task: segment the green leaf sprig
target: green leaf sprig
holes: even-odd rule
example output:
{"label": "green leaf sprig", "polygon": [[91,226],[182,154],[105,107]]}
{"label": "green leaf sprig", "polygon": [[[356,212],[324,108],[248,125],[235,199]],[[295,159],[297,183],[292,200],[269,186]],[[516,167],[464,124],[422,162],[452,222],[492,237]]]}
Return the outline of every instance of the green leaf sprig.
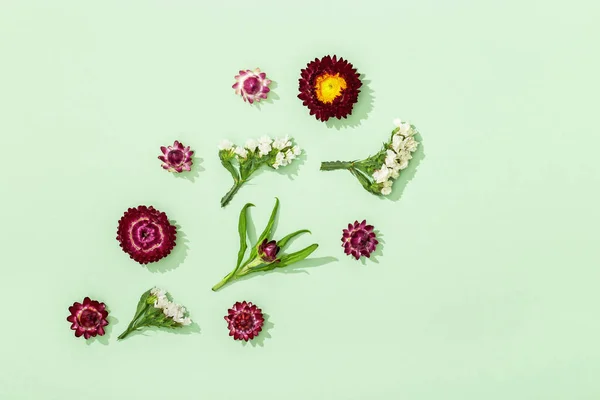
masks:
{"label": "green leaf sprig", "polygon": [[272,240],[272,229],[276,219],[279,206],[279,201],[276,197],[276,202],[268,222],[265,228],[259,237],[256,244],[251,247],[250,254],[244,263],[242,261],[247,251],[247,211],[249,207],[253,207],[253,204],[247,203],[242,209],[240,213],[238,225],[238,230],[240,241],[240,246],[237,258],[236,267],[211,289],[215,292],[228,283],[241,277],[252,273],[272,270],[276,268],[283,268],[306,258],[318,248],[318,244],[313,244],[297,252],[286,254],[281,254],[280,251],[285,248],[289,241],[295,237],[304,233],[310,233],[310,231],[305,229],[296,231],[284,237],[278,241]]}

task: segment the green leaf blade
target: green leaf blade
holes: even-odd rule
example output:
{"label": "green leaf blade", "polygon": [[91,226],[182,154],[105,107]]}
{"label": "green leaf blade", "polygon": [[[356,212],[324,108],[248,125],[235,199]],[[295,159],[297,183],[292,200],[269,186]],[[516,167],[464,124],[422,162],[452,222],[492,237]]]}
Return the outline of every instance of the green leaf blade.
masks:
{"label": "green leaf blade", "polygon": [[297,252],[285,255],[281,258],[279,263],[273,264],[278,268],[282,268],[287,266],[305,259],[311,254],[318,248],[318,244],[313,244]]}
{"label": "green leaf blade", "polygon": [[276,198],[276,202],[267,225],[257,241],[257,245],[258,245],[265,239],[269,238],[271,234],[271,230],[274,224],[277,214],[279,206],[279,200],[280,199]]}
{"label": "green leaf blade", "polygon": [[254,207],[254,204],[248,202],[242,209],[240,213],[238,225],[238,230],[240,242],[240,247],[237,258],[236,269],[238,269],[242,261],[244,255],[247,249],[247,209],[250,207]]}
{"label": "green leaf blade", "polygon": [[277,242],[278,246],[282,249],[285,247],[290,240],[299,235],[305,233],[312,233],[308,230],[304,229],[305,230],[299,230],[288,235],[283,238]]}

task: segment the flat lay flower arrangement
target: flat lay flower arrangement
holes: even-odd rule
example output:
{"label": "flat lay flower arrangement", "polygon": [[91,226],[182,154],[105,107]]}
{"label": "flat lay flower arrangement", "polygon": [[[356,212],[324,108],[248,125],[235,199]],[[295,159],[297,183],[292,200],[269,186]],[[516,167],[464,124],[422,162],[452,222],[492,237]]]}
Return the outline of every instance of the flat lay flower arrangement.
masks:
{"label": "flat lay flower arrangement", "polygon": [[[358,72],[351,63],[340,57],[330,55],[312,60],[300,72],[297,96],[317,120],[324,122],[332,118],[341,119],[349,117],[358,101],[362,83]],[[211,288],[217,291],[243,277],[257,273],[286,267],[306,259],[320,246],[316,243],[295,251],[287,250],[290,240],[311,232],[303,227],[276,240],[273,232],[279,209],[279,199],[275,197],[275,204],[260,236],[249,246],[248,223],[248,210],[255,205],[247,202],[239,213],[238,223],[239,249],[235,258],[223,257],[224,263],[232,262],[233,269]],[[393,184],[407,167],[419,145],[415,137],[416,129],[406,121],[396,119],[391,134],[378,152],[361,160],[322,162],[320,169],[324,171],[347,170],[354,176],[365,190],[374,195],[383,196],[391,195]],[[278,170],[294,163],[303,152],[294,139],[287,136],[273,138],[266,136],[248,139],[241,145],[223,139],[218,146],[218,156],[222,166],[230,173],[234,183],[220,201],[221,208],[227,206],[245,183],[261,168]],[[126,209],[118,221],[116,239],[123,252],[132,260],[143,266],[163,259],[171,254],[177,243],[177,228],[165,214],[151,205],[140,205]],[[193,324],[187,308],[175,302],[168,292],[155,286],[143,292],[128,325],[118,337],[120,342],[132,334],[152,327],[171,331],[185,328]],[[75,302],[68,308],[69,314],[66,319],[75,336],[87,339],[105,335],[109,312],[105,303],[86,297],[80,302]],[[224,317],[230,335],[233,339],[247,342],[259,336],[265,322],[265,316],[259,307],[250,301],[235,301]],[[371,257],[379,244],[374,226],[364,221],[357,220],[342,229],[341,246],[345,254],[357,260]],[[269,97],[271,80],[259,68],[240,70],[234,78],[233,92],[251,106],[265,100]],[[192,171],[194,150],[175,139],[172,145],[161,146],[159,158],[162,169],[175,174]]]}

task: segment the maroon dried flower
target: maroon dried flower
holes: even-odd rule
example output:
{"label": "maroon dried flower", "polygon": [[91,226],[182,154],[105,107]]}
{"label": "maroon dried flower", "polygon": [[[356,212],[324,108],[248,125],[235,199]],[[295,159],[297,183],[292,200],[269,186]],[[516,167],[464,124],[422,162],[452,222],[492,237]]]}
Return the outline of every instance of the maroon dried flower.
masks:
{"label": "maroon dried flower", "polygon": [[280,251],[280,247],[278,246],[276,241],[274,240],[268,242],[265,238],[258,248],[258,253],[261,257],[264,262],[271,263],[276,261],[278,252]]}
{"label": "maroon dried flower", "polygon": [[69,309],[70,315],[65,319],[72,323],[71,329],[75,331],[75,336],[80,337],[83,335],[85,339],[89,339],[90,337],[103,336],[105,333],[104,327],[108,325],[107,319],[108,315],[105,304],[89,298],[90,297],[85,297],[82,303],[75,302]]}
{"label": "maroon dried flower", "polygon": [[345,254],[351,255],[358,260],[361,256],[370,257],[370,254],[376,249],[376,245],[379,243],[376,238],[376,234],[373,232],[374,226],[366,224],[366,220],[364,220],[360,223],[356,220],[354,224],[348,224],[348,229],[343,229],[342,246],[344,248]]}
{"label": "maroon dried flower", "polygon": [[229,336],[233,336],[234,340],[242,340],[246,341],[251,340],[261,332],[264,321],[262,310],[250,302],[242,301],[244,302],[236,302],[231,309],[228,310],[228,315],[223,318],[228,322]]}
{"label": "maroon dried flower", "polygon": [[333,117],[338,119],[345,118],[351,114],[354,105],[357,101],[362,83],[359,78],[360,77],[353,65],[342,58],[328,56],[318,59],[307,64],[306,68],[301,70],[301,77],[299,81],[299,93],[298,97],[310,111],[310,115],[314,115],[318,120],[325,121]]}
{"label": "maroon dried flower", "polygon": [[147,207],[143,205],[134,208],[129,208],[118,222],[117,238],[123,251],[129,254],[131,258],[141,264],[146,264],[157,261],[167,256],[172,250],[176,244],[176,227],[171,225],[165,213],[157,210],[153,206]]}
{"label": "maroon dried flower", "polygon": [[189,146],[185,147],[183,144],[176,140],[172,146],[165,147],[161,146],[162,155],[157,158],[162,161],[162,167],[170,172],[175,172],[180,173],[183,171],[190,171],[192,163],[192,156],[194,152],[190,150]]}

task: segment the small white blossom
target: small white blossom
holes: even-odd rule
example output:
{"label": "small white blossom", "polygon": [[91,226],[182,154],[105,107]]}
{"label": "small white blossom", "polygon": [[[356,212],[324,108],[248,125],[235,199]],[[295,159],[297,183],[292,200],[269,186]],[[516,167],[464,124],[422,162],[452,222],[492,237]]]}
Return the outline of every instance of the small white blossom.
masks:
{"label": "small white blossom", "polygon": [[243,159],[246,159],[248,155],[248,153],[246,149],[241,147],[236,147],[234,153]]}
{"label": "small white blossom", "polygon": [[400,127],[402,123],[401,119],[397,118],[393,120],[393,124],[398,127]]}
{"label": "small white blossom", "polygon": [[272,146],[278,150],[282,150],[287,147],[290,147],[292,144],[290,140],[288,135],[287,135],[283,138],[277,138],[273,141]]}
{"label": "small white blossom", "polygon": [[248,139],[245,144],[245,148],[249,150],[250,152],[254,152],[257,148],[258,146],[258,142],[254,139]]}
{"label": "small white blossom", "polygon": [[410,152],[415,152],[418,146],[418,143],[411,135],[404,140],[404,148]]}
{"label": "small white blossom", "polygon": [[219,150],[230,150],[233,148],[234,144],[230,141],[226,139],[225,139],[220,142],[219,147],[218,145]]}
{"label": "small white blossom", "polygon": [[394,151],[388,149],[386,153],[385,162],[386,166],[390,168],[392,168],[396,165],[396,161],[397,155]]}
{"label": "small white blossom", "polygon": [[377,170],[373,173],[373,177],[377,183],[382,183],[388,180],[390,173],[390,171],[384,163],[381,168],[381,169]]}
{"label": "small white blossom", "polygon": [[272,143],[272,139],[270,137],[266,136],[262,136],[262,137],[258,139],[259,146],[261,144],[266,144],[271,145]]}
{"label": "small white blossom", "polygon": [[405,145],[403,136],[399,135],[400,134],[395,134],[393,137],[392,142],[392,146],[395,152],[399,152],[403,150]]}
{"label": "small white blossom", "polygon": [[399,177],[400,173],[400,169],[401,165],[400,164],[396,164],[392,169],[390,173],[390,177],[393,179],[397,179]]}
{"label": "small white blossom", "polygon": [[400,127],[400,133],[405,136],[410,136],[413,134],[412,131],[411,125],[407,122],[400,124],[399,129]]}
{"label": "small white blossom", "polygon": [[381,194],[383,195],[387,195],[391,194],[393,181],[390,180],[383,182],[383,186],[381,190]]}
{"label": "small white blossom", "polygon": [[403,159],[399,161],[398,167],[401,171],[402,170],[408,167],[409,160],[407,159]]}
{"label": "small white blossom", "polygon": [[296,157],[296,156],[292,150],[293,149],[288,149],[285,154],[286,158],[286,160],[288,163],[289,165]]}
{"label": "small white blossom", "polygon": [[276,170],[277,169],[281,166],[283,166],[287,165],[284,153],[280,152],[278,152],[275,159],[275,163],[274,161],[273,166]]}
{"label": "small white blossom", "polygon": [[185,317],[180,323],[185,326],[191,325],[192,321],[189,317]]}
{"label": "small white blossom", "polygon": [[294,154],[294,155],[299,156],[301,154],[301,150],[299,146],[298,145],[294,145],[296,146],[293,146],[292,150]]}
{"label": "small white blossom", "polygon": [[260,156],[262,156],[266,155],[270,153],[272,149],[271,145],[272,141],[269,137],[265,136],[262,136],[258,141],[258,147]]}

